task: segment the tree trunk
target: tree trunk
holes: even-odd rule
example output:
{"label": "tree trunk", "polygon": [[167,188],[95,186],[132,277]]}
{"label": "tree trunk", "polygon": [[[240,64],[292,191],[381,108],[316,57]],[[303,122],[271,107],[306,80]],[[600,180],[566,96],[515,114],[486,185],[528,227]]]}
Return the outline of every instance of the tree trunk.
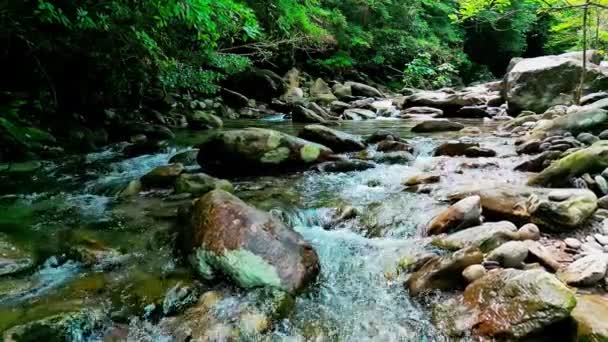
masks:
{"label": "tree trunk", "polygon": [[580,83],[575,96],[575,103],[579,104],[582,97],[584,85],[586,77],[587,61],[587,29],[590,0],[587,0],[584,8],[583,19],[583,46],[582,65],[583,69],[581,75]]}

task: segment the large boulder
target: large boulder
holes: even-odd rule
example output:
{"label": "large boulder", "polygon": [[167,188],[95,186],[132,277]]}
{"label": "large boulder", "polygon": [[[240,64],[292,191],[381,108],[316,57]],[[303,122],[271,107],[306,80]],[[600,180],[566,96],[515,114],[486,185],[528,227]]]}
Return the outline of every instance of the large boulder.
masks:
{"label": "large boulder", "polygon": [[404,103],[404,108],[415,107],[430,107],[443,110],[445,116],[452,116],[456,115],[457,111],[464,107],[477,106],[482,106],[487,104],[489,100],[497,96],[498,92],[494,84],[490,84],[481,85],[462,89],[457,91],[452,89],[444,89],[433,91],[422,90],[417,91],[413,94],[406,97]]}
{"label": "large boulder", "polygon": [[577,329],[578,341],[608,341],[608,320],[605,319],[608,317],[608,298],[603,295],[594,295],[588,294],[586,295],[578,295],[576,298],[577,304],[572,313],[572,318],[577,322]]}
{"label": "large boulder", "polygon": [[198,273],[206,279],[213,279],[218,272],[227,276],[242,288],[271,287],[290,292],[302,291],[316,279],[320,268],[316,252],[300,235],[267,213],[250,206],[235,196],[222,190],[214,190],[196,201],[193,208],[190,224],[180,232],[182,248]]}
{"label": "large boulder", "polygon": [[461,273],[469,266],[479,264],[483,261],[483,254],[477,248],[469,248],[460,250],[449,256],[433,258],[427,262],[418,270],[411,275],[406,284],[412,296],[418,296],[432,290],[449,290],[457,288],[466,283]]}
{"label": "large boulder", "polygon": [[321,144],[330,148],[335,152],[346,152],[357,151],[365,149],[365,145],[359,137],[343,132],[320,125],[306,125],[300,133],[299,136],[304,139]]}
{"label": "large boulder", "polygon": [[[540,113],[555,105],[571,103],[576,90],[579,85],[583,70],[581,60],[559,56],[544,56],[535,58],[523,59],[516,63],[510,71],[505,75],[504,84],[504,96],[508,103],[510,113],[518,113],[525,109]],[[585,82],[585,94],[607,88],[608,75],[594,65],[589,65]]]}
{"label": "large boulder", "polygon": [[345,86],[351,88],[351,92],[353,96],[357,96],[372,97],[377,98],[384,97],[382,93],[377,89],[373,87],[361,83],[353,82],[347,82],[346,81]]}
{"label": "large boulder", "polygon": [[479,196],[471,196],[461,200],[444,210],[432,219],[427,226],[427,235],[435,235],[447,232],[453,230],[457,230],[470,227],[481,223],[481,216],[482,210]]}
{"label": "large boulder", "polygon": [[316,113],[312,110],[300,105],[296,105],[293,109],[291,113],[293,122],[306,123],[327,123],[327,120],[323,117]]}
{"label": "large boulder", "polygon": [[513,269],[492,270],[485,276],[472,283],[465,289],[463,299],[444,302],[436,305],[433,314],[433,320],[440,328],[452,337],[462,336],[467,333],[472,331],[474,335],[501,340],[519,340],[534,333],[539,333],[554,324],[569,318],[572,311],[576,305],[576,299],[574,293],[570,290],[553,275],[543,270],[536,269],[524,271]]}
{"label": "large boulder", "polygon": [[273,130],[257,128],[248,128],[215,133],[200,145],[197,159],[200,165],[211,171],[232,174],[256,174],[281,170],[306,167],[330,159],[333,154],[332,150],[322,145]]}
{"label": "large boulder", "polygon": [[592,191],[581,189],[565,189],[535,188],[523,186],[513,186],[505,185],[501,186],[481,187],[475,188],[471,187],[467,189],[454,192],[449,197],[453,200],[457,200],[474,195],[480,196],[484,215],[488,217],[511,220],[515,222],[526,223],[531,222],[537,224],[543,228],[555,230],[570,230],[578,228],[597,210],[597,198]]}
{"label": "large boulder", "polygon": [[565,157],[554,162],[540,173],[529,180],[529,185],[556,186],[565,185],[573,177],[577,177],[587,173],[592,173],[601,172],[608,167],[608,141],[600,141],[589,147],[570,154]]}

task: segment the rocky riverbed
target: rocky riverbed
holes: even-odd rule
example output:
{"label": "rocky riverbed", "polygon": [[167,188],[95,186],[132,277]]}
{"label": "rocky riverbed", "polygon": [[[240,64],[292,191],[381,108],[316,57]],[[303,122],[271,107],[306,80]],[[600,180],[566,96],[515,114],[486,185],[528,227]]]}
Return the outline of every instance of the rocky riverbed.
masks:
{"label": "rocky riverbed", "polygon": [[[277,340],[300,341],[602,340],[608,338],[608,326],[600,317],[608,308],[605,291],[608,262],[608,143],[606,102],[597,94],[583,106],[553,103],[550,93],[564,87],[531,88],[528,92],[517,81],[545,80],[546,74],[578,66],[564,57],[551,57],[552,62],[526,61],[527,65],[512,68],[505,80],[459,90],[419,91],[389,96],[362,83],[328,85],[316,79],[306,91],[315,101],[290,106],[291,121],[281,114],[260,119],[224,119],[202,114],[196,117],[208,130],[181,129],[162,136],[164,143],[153,141],[151,131],[93,153],[46,161],[7,165],[0,169],[0,328],[5,340],[148,341],[273,341]],[[526,108],[532,95],[538,99],[533,111],[511,117],[503,98]],[[293,88],[286,93],[299,98],[303,92]]]}

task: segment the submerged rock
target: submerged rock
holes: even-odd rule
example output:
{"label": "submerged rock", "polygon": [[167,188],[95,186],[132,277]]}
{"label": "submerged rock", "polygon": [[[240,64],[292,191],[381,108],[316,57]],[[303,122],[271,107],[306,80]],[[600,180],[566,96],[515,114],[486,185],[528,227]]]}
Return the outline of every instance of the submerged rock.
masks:
{"label": "submerged rock", "polygon": [[33,267],[34,265],[34,255],[12,243],[10,237],[6,234],[0,232],[0,276],[10,275],[25,271]]}
{"label": "submerged rock", "polygon": [[412,128],[412,132],[420,133],[431,132],[458,131],[466,127],[462,124],[445,119],[434,119],[432,120],[427,120],[422,122],[418,124]]}
{"label": "submerged rock", "polygon": [[320,125],[306,125],[298,136],[309,141],[321,144],[330,148],[335,152],[346,152],[357,151],[365,149],[365,145],[359,137],[343,132]]}
{"label": "submerged rock", "polygon": [[214,190],[198,200],[194,205],[190,226],[183,231],[181,235],[184,250],[198,273],[206,279],[211,279],[219,272],[227,275],[242,288],[263,287],[273,287],[292,292],[297,292],[302,290],[315,280],[319,272],[318,257],[312,248],[299,234],[268,214],[250,206],[236,197],[222,190]]}
{"label": "submerged rock", "polygon": [[479,196],[472,196],[463,199],[441,212],[441,213],[432,219],[427,226],[427,235],[433,235],[440,234],[448,231],[461,229],[473,226],[481,223],[481,212],[482,210]]}
{"label": "submerged rock", "polygon": [[229,181],[215,178],[203,173],[198,173],[196,174],[183,174],[179,176],[175,182],[174,190],[176,194],[185,193],[189,193],[195,196],[201,196],[213,190],[220,189],[225,191],[232,192],[234,189],[233,185]]}
{"label": "submerged rock", "polygon": [[329,160],[333,153],[328,147],[273,130],[257,128],[247,128],[217,133],[201,144],[198,159],[199,164],[210,171],[226,174],[255,174],[297,168],[303,168],[324,161]]}
{"label": "submerged rock", "polygon": [[436,305],[433,314],[433,321],[450,336],[461,336],[472,330],[474,335],[502,339],[521,339],[533,333],[540,332],[544,329],[569,317],[576,304],[576,300],[574,294],[554,276],[542,270],[537,269],[524,271],[513,269],[492,270],[485,276],[472,283],[465,289],[462,302],[450,301]]}
{"label": "submerged rock", "polygon": [[412,296],[418,296],[426,292],[433,290],[449,290],[457,288],[464,283],[463,272],[466,268],[472,265],[479,264],[483,261],[483,254],[477,248],[469,248],[460,250],[449,256],[432,259],[425,263],[421,268],[411,275],[406,284]]}
{"label": "submerged rock", "polygon": [[172,164],[160,166],[155,168],[142,177],[141,180],[142,185],[146,187],[168,187],[172,186],[178,177],[182,174],[184,170],[184,166],[179,163],[175,163],[177,164]]}

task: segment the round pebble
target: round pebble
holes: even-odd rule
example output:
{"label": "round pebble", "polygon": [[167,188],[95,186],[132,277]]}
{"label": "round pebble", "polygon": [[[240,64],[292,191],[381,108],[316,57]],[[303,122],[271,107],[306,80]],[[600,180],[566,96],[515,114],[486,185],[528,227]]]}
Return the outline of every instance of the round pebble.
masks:
{"label": "round pebble", "polygon": [[577,239],[573,238],[566,238],[565,240],[564,238],[564,242],[568,248],[577,249],[581,248],[582,243]]}

